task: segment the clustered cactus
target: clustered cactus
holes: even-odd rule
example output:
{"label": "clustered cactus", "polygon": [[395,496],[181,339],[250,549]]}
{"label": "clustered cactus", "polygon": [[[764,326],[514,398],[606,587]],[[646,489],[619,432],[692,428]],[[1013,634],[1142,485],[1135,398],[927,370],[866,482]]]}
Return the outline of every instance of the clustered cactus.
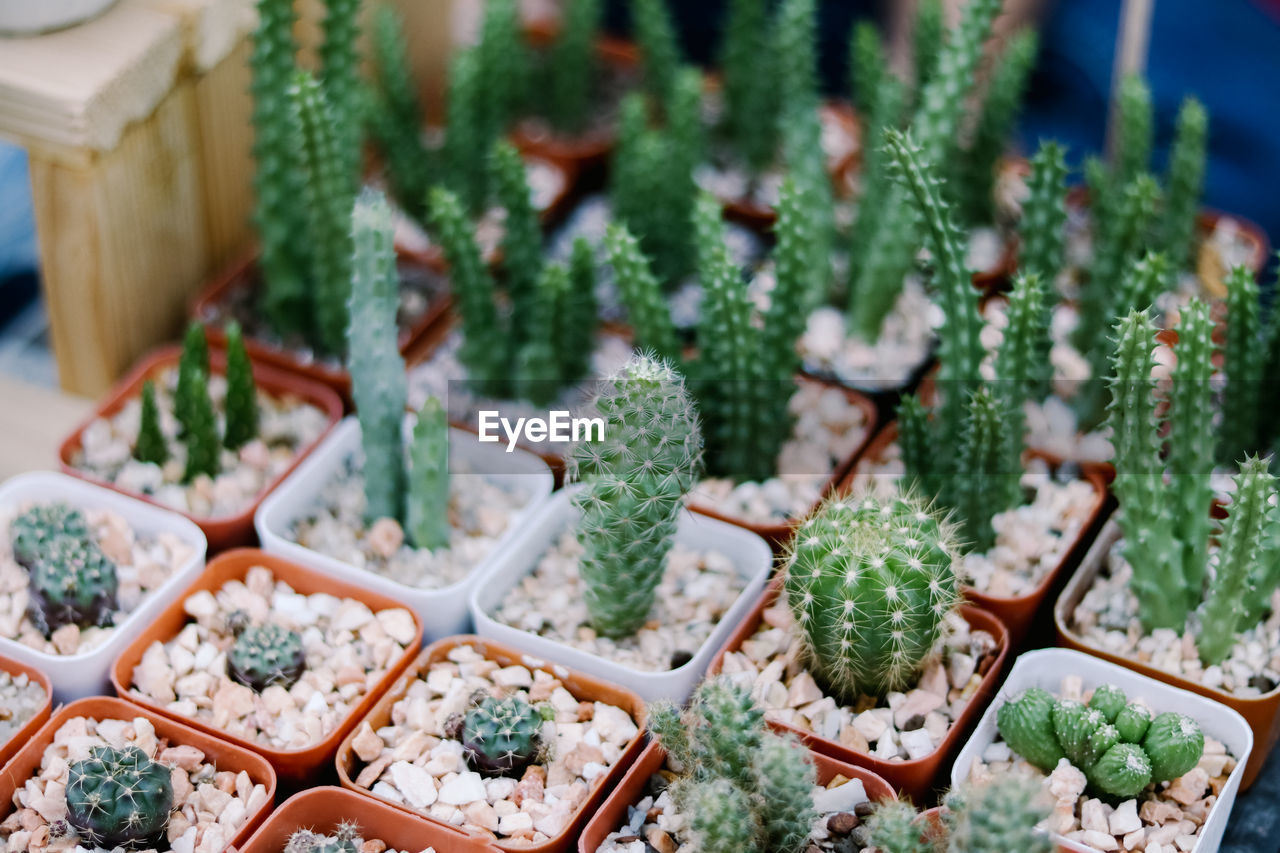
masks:
{"label": "clustered cactus", "polygon": [[816,817],[812,797],[816,776],[802,745],[792,737],[775,734],[765,727],[763,714],[747,691],[723,678],[703,682],[685,713],[669,703],[650,708],[650,728],[668,753],[670,763],[679,775],[672,790],[677,803],[690,815],[697,848],[708,853],[793,853],[804,848]]}
{"label": "clustered cactus", "polygon": [[299,679],[306,668],[306,656],[301,635],[276,623],[264,624],[244,627],[237,635],[227,657],[228,674],[236,681],[259,692],[270,686],[278,686],[288,689]]}
{"label": "clustered cactus", "polygon": [[1054,847],[1047,833],[1038,827],[1049,815],[1048,802],[1038,791],[1018,779],[1002,777],[983,784],[971,783],[951,790],[944,800],[940,827],[926,827],[910,804],[899,800],[890,800],[880,804],[868,821],[869,838],[874,848],[882,853],[993,853],[997,851],[1021,851],[1025,853],[1049,853]]}
{"label": "clustered cactus", "polygon": [[917,497],[898,496],[883,500],[869,496],[861,498],[829,498],[799,526],[786,557],[785,594],[796,621],[810,669],[831,695],[846,704],[855,704],[861,696],[878,696],[907,687],[936,652],[948,618],[959,603],[958,552],[952,528]]}
{"label": "clustered cactus", "polygon": [[684,496],[700,471],[702,438],[695,409],[681,377],[661,360],[638,354],[604,383],[592,406],[605,423],[603,439],[576,444],[569,460],[572,478],[586,484],[573,501],[582,514],[576,532],[584,550],[579,564],[591,623],[600,634],[611,637],[629,636],[646,621],[664,571]]}
{"label": "clustered cactus", "polygon": [[518,696],[512,696],[501,699],[487,696],[465,713],[460,736],[469,765],[477,771],[489,775],[520,775],[527,766],[535,761],[543,747],[541,732],[544,717],[538,708]]}
{"label": "clustered cactus", "polygon": [[65,625],[76,625],[81,627],[110,625],[117,607],[118,580],[115,563],[103,553],[81,512],[64,502],[33,505],[17,516],[10,524],[9,534],[15,561],[27,570],[30,593],[28,615],[34,625],[47,637]]}
{"label": "clustered cactus", "polygon": [[1253,273],[1245,267],[1235,267],[1225,278],[1226,327],[1222,373],[1227,381],[1223,395],[1218,456],[1221,463],[1231,462],[1241,452],[1265,453],[1279,450],[1280,418],[1276,411],[1276,402],[1280,400],[1280,329],[1280,312],[1274,303],[1264,319],[1260,310],[1260,289]]}
{"label": "clustered cactus", "polygon": [[998,731],[1013,751],[1046,772],[1053,770],[1064,758],[1083,772],[1091,788],[1107,797],[1124,799],[1136,796],[1151,785],[1174,780],[1196,767],[1204,751],[1204,734],[1192,718],[1172,711],[1155,715],[1145,706],[1129,702],[1121,689],[1105,684],[1095,690],[1087,705],[1076,700],[1057,700],[1040,687],[1029,688],[1000,707],[997,716]]}
{"label": "clustered cactus", "polygon": [[91,747],[89,758],[70,763],[66,788],[67,822],[83,839],[103,848],[143,849],[161,844],[175,806],[170,769],[152,759],[140,748],[130,745],[122,748],[99,746]]}
{"label": "clustered cactus", "polygon": [[310,830],[302,829],[293,832],[282,853],[360,853],[365,843],[358,825],[350,821],[341,821],[332,833],[324,834]]}
{"label": "clustered cactus", "polygon": [[544,67],[545,83],[540,91],[545,94],[545,115],[557,131],[569,134],[581,133],[585,129],[590,112],[595,84],[601,71],[597,58],[595,41],[603,11],[601,0],[572,0],[564,6],[562,29],[547,53]]}

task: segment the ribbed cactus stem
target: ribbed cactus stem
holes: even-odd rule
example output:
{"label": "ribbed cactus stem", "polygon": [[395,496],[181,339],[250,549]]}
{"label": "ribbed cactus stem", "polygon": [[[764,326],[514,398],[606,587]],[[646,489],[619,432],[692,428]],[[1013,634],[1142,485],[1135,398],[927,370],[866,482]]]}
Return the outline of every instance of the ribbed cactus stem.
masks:
{"label": "ribbed cactus stem", "polygon": [[691,815],[691,829],[698,848],[703,853],[742,853],[757,850],[757,841],[760,831],[759,821],[752,809],[748,795],[724,778],[705,782],[695,782],[687,795],[687,810]]}
{"label": "ribbed cactus stem", "polygon": [[1149,168],[1153,135],[1153,111],[1150,89],[1140,75],[1130,73],[1121,82],[1119,94],[1116,143],[1114,151],[1114,175],[1122,186]]}
{"label": "ribbed cactus stem", "polygon": [[792,853],[805,849],[817,814],[812,799],[816,776],[813,765],[808,761],[805,747],[793,736],[780,737],[770,735],[764,739],[755,762],[755,788],[767,806],[764,815],[764,850]]}
{"label": "ribbed cactus stem", "polygon": [[352,378],[352,393],[361,427],[361,440],[364,456],[365,519],[370,522],[383,518],[404,520],[405,479],[402,429],[407,393],[404,362],[398,350],[395,320],[399,295],[393,243],[394,228],[390,206],[382,196],[373,190],[365,190],[355,204],[351,218],[352,241],[354,246],[348,334],[349,368]]}
{"label": "ribbed cactus stem", "polygon": [[561,378],[566,383],[579,382],[588,376],[599,322],[596,289],[596,258],[591,244],[583,237],[577,237],[574,242],[569,260],[568,285],[563,295],[563,300],[557,309],[557,356],[559,360]]}
{"label": "ribbed cactus stem", "polygon": [[770,295],[770,305],[764,321],[760,358],[764,364],[764,374],[773,379],[788,379],[800,365],[795,342],[803,332],[808,314],[816,307],[820,290],[826,283],[826,267],[814,265],[813,243],[822,224],[814,220],[808,197],[789,175],[780,186],[775,229],[776,245],[773,252],[776,284]]}
{"label": "ribbed cactus stem", "polygon": [[208,388],[208,374],[199,371],[194,378],[190,401],[191,409],[183,440],[186,450],[186,462],[183,474],[183,483],[191,483],[200,475],[215,477],[219,471],[220,443],[217,428],[217,421]]}
{"label": "ribbed cactus stem", "polygon": [[862,116],[870,116],[878,103],[882,82],[889,72],[879,30],[873,22],[860,20],[852,27],[850,40],[848,65],[850,76],[849,81],[852,103]]}
{"label": "ribbed cactus stem", "polygon": [[1227,382],[1222,404],[1223,416],[1219,434],[1219,461],[1232,464],[1257,447],[1262,413],[1262,388],[1266,375],[1266,354],[1263,336],[1258,284],[1253,272],[1245,266],[1236,266],[1228,274],[1226,280],[1227,325],[1223,367]]}
{"label": "ribbed cactus stem", "polygon": [[947,802],[953,811],[947,853],[989,853],[993,851],[1018,851],[1022,853],[1048,853],[1055,848],[1046,832],[1039,830],[1038,825],[1049,816],[1049,803],[1042,798],[1039,786],[1031,785],[1014,776],[999,776],[985,784],[970,784],[948,797]]}
{"label": "ribbed cactus stem", "polygon": [[1166,182],[1167,194],[1163,216],[1163,230],[1165,251],[1178,267],[1188,267],[1194,263],[1197,247],[1195,239],[1196,220],[1203,188],[1207,155],[1208,115],[1203,105],[1194,96],[1184,99],[1178,114],[1174,142],[1170,152]]}
{"label": "ribbed cactus stem", "polygon": [[601,0],[573,0],[564,7],[562,30],[550,52],[546,95],[548,99],[548,115],[554,127],[563,133],[577,134],[585,128],[591,105],[591,97],[599,72],[596,51],[596,38],[602,15],[603,8]]}
{"label": "ribbed cactus stem", "polygon": [[816,0],[781,0],[774,15],[773,23],[774,45],[772,56],[775,63],[773,84],[777,89],[784,110],[792,106],[804,109],[816,107],[817,86],[816,27]]}
{"label": "ribbed cactus stem", "polygon": [[[501,245],[503,278],[511,304],[510,334],[507,343],[510,352],[517,353],[535,331],[528,327],[542,264],[541,228],[533,205],[524,161],[517,149],[507,141],[499,141],[492,151],[492,184],[498,204],[505,210],[504,229]],[[489,341],[489,346],[497,346],[498,341]]]}
{"label": "ribbed cactus stem", "polygon": [[670,311],[660,285],[636,239],[626,226],[610,225],[606,232],[604,240],[605,251],[623,301],[627,308],[629,321],[634,328],[636,343],[664,358],[679,358],[680,351]]}
{"label": "ribbed cactus stem", "polygon": [[1038,398],[1039,393],[1049,382],[1051,369],[1047,354],[1051,346],[1049,298],[1046,281],[1037,273],[1020,272],[1015,279],[1008,303],[1006,329],[996,357],[995,368],[999,396],[1006,406],[1008,426],[1005,430],[1009,442],[1003,468],[1009,475],[1020,471],[1024,444],[1025,422],[1024,404],[1029,400]]}
{"label": "ribbed cactus stem", "polygon": [[414,547],[435,550],[449,545],[451,527],[449,520],[450,487],[449,464],[449,427],[445,411],[437,398],[429,396],[418,413],[409,450],[408,491],[406,505],[406,532]]}
{"label": "ribbed cactus stem", "polygon": [[360,37],[360,20],[361,0],[326,0],[322,26],[324,38],[318,49],[320,64],[320,81],[331,113],[340,178],[348,194],[354,195],[358,188],[362,163],[362,124],[360,116],[361,83],[357,42]]}
{"label": "ribbed cactus stem", "polygon": [[[548,405],[558,396],[563,379],[556,350],[566,343],[560,336],[568,331],[563,325],[567,319],[560,314],[568,299],[570,284],[569,270],[561,263],[549,263],[542,267],[541,275],[535,283],[532,299],[517,318],[525,330],[523,346],[516,354],[514,366],[516,391],[521,398],[540,406]],[[589,322],[587,332],[593,328]]]}
{"label": "ribbed cactus stem", "polygon": [[928,410],[918,396],[913,394],[902,397],[897,411],[898,425],[898,443],[900,448],[906,476],[910,485],[924,495],[938,495],[941,488],[941,475],[945,466],[939,463],[935,442],[935,429]]}
{"label": "ribbed cactus stem", "polygon": [[421,137],[425,121],[409,60],[403,20],[392,7],[383,5],[375,8],[371,36],[372,83],[364,98],[364,112],[369,134],[387,164],[387,179],[399,205],[419,223],[425,223],[425,202],[428,188],[438,181],[441,164],[439,151],[426,147]]}
{"label": "ribbed cactus stem", "polygon": [[884,853],[935,853],[935,847],[923,838],[922,827],[917,821],[919,814],[908,801],[891,799],[878,804],[867,823],[869,841],[875,849]]}
{"label": "ribbed cactus stem", "polygon": [[210,368],[205,329],[197,322],[192,322],[188,327],[184,336],[181,354],[179,358],[178,374],[174,395],[174,414],[178,424],[179,436],[184,436],[195,417],[198,404],[196,398],[207,391],[202,387],[200,378],[208,375]]}
{"label": "ribbed cactus stem", "polygon": [[1047,285],[1051,285],[1056,279],[1063,266],[1065,248],[1066,202],[1066,180],[1067,170],[1062,147],[1054,141],[1043,142],[1032,160],[1032,170],[1027,182],[1029,195],[1023,203],[1019,234],[1018,270],[1041,275]]}
{"label": "ribbed cactus stem", "polygon": [[676,286],[681,278],[690,273],[693,263],[693,251],[687,229],[698,193],[693,172],[704,159],[706,143],[702,122],[703,80],[701,72],[693,68],[683,68],[675,76],[671,97],[666,106],[667,125],[662,134],[666,152],[656,176],[661,182],[660,207],[649,215],[658,219],[654,233],[659,239],[655,246],[655,267],[668,289]]}
{"label": "ribbed cactus stem", "polygon": [[142,462],[163,465],[169,456],[164,436],[161,430],[159,410],[156,402],[154,382],[148,380],[142,385],[140,421],[138,436],[134,444],[133,457]]}
{"label": "ribbed cactus stem", "polygon": [[970,398],[958,466],[951,484],[944,490],[945,500],[957,509],[962,536],[980,554],[993,545],[994,535],[991,521],[994,514],[1012,508],[1020,502],[1021,494],[1018,484],[1021,470],[1021,458],[1010,459],[1009,449],[1014,442],[1008,431],[1011,426],[1007,407],[985,385],[974,392]]}
{"label": "ribbed cactus stem", "polygon": [[1157,299],[1173,286],[1174,271],[1165,254],[1152,251],[1134,259],[1123,279],[1120,297],[1116,302],[1117,305],[1143,309],[1153,308]]}
{"label": "ribbed cactus stem", "polygon": [[480,37],[476,47],[479,66],[479,89],[482,94],[479,106],[486,145],[485,152],[503,135],[524,104],[530,77],[528,50],[523,35],[518,0],[485,0]]}
{"label": "ribbed cactus stem", "polygon": [[446,137],[444,147],[444,160],[446,165],[447,185],[457,194],[467,213],[480,215],[488,202],[488,187],[489,171],[486,159],[477,153],[490,150],[498,135],[488,126],[479,52],[477,46],[457,51],[450,62],[446,100]]}
{"label": "ribbed cactus stem", "polygon": [[1219,664],[1229,656],[1240,631],[1250,626],[1243,624],[1247,599],[1258,592],[1251,587],[1254,563],[1264,551],[1264,537],[1269,531],[1274,510],[1269,501],[1276,491],[1276,478],[1268,470],[1269,460],[1253,456],[1243,461],[1235,481],[1236,487],[1222,532],[1207,596],[1198,612],[1200,627],[1195,641],[1202,661],[1207,665]]}
{"label": "ribbed cactus stem", "polygon": [[696,722],[691,734],[692,758],[696,769],[709,775],[727,779],[740,789],[752,791],[757,781],[753,768],[764,737],[764,714],[748,691],[723,679],[713,679],[706,682],[698,689],[690,710]]}
{"label": "ribbed cactus stem", "polygon": [[769,22],[765,0],[731,0],[726,17],[725,33],[720,52],[720,65],[723,70],[725,111],[724,128],[727,137],[750,170],[757,173],[769,166],[777,152],[776,112],[779,105],[773,71],[775,60],[770,53]]}
{"label": "ribbed cactus stem", "polygon": [[225,413],[224,446],[232,450],[237,450],[258,435],[258,409],[256,388],[251,364],[239,325],[233,322],[227,325],[227,355],[226,372],[227,388],[224,406]]}
{"label": "ribbed cactus stem", "polygon": [[937,68],[939,54],[946,36],[946,23],[944,6],[942,0],[921,0],[916,5],[913,32],[913,56],[914,86],[917,94],[929,82]]}
{"label": "ribbed cactus stem", "polygon": [[606,383],[594,405],[605,424],[604,439],[575,445],[571,461],[572,475],[586,485],[573,501],[581,513],[577,535],[585,550],[579,565],[592,626],[606,637],[628,636],[647,620],[664,569],[685,495],[699,471],[702,446],[696,411],[680,377],[666,363],[646,356],[636,356]]}
{"label": "ribbed cactus stem", "polygon": [[666,101],[674,85],[674,75],[681,61],[674,26],[664,0],[634,0],[630,4],[634,34],[642,59],[644,87],[650,97],[661,103]]}

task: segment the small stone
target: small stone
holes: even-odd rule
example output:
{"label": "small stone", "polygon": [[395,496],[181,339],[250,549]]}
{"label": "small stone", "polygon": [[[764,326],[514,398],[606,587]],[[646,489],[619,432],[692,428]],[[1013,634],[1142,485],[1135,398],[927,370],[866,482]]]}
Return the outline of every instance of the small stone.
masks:
{"label": "small stone", "polygon": [[902,732],[899,737],[900,743],[910,759],[914,760],[926,757],[934,751],[935,747],[927,730],[922,728],[912,731]]}
{"label": "small stone", "polygon": [[1198,801],[1204,794],[1208,786],[1209,778],[1205,770],[1198,766],[1172,782],[1167,792],[1168,796],[1182,805],[1189,805]]}
{"label": "small stone", "polygon": [[1137,810],[1137,801],[1132,798],[1119,804],[1108,820],[1108,830],[1112,835],[1125,836],[1142,828],[1142,823]]}
{"label": "small stone", "polygon": [[1081,824],[1084,830],[1104,833],[1108,832],[1108,823],[1103,804],[1100,800],[1091,798],[1086,800],[1081,807]]}
{"label": "small stone", "polygon": [[853,779],[833,788],[824,789],[815,793],[813,798],[815,810],[820,814],[827,814],[852,811],[860,805],[869,801],[861,780]]}
{"label": "small stone", "polygon": [[792,680],[787,688],[787,694],[786,707],[797,708],[822,699],[824,694],[808,671],[803,671]]}
{"label": "small stone", "polygon": [[395,786],[408,804],[419,809],[425,809],[438,801],[438,795],[435,780],[423,769],[406,761],[397,761],[388,768]]}
{"label": "small stone", "polygon": [[361,725],[352,741],[352,749],[361,761],[370,762],[377,758],[385,746],[384,742],[372,729],[369,723],[365,721]]}
{"label": "small stone", "polygon": [[513,814],[501,817],[499,823],[498,832],[503,835],[514,835],[532,830],[534,823],[532,816],[524,812],[517,812]]}
{"label": "small stone", "polygon": [[455,806],[459,806],[478,801],[487,801],[483,780],[479,774],[468,770],[450,777],[446,777],[440,787],[438,798],[441,803]]}
{"label": "small stone", "polygon": [[835,814],[828,818],[827,823],[827,829],[832,835],[843,836],[847,835],[860,824],[860,820],[855,814],[848,812],[841,812]]}
{"label": "small stone", "polygon": [[404,531],[396,520],[389,518],[380,518],[370,527],[367,537],[367,542],[371,550],[381,558],[388,559],[396,553],[404,542]]}
{"label": "small stone", "polygon": [[678,848],[675,842],[669,834],[656,826],[651,826],[646,829],[645,838],[649,845],[658,853],[676,853]]}

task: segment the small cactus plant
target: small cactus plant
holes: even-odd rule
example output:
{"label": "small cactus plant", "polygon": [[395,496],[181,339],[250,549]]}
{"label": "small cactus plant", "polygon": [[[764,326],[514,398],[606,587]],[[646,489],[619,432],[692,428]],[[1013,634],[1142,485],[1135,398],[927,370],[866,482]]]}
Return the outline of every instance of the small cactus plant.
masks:
{"label": "small cactus plant", "polygon": [[61,626],[74,624],[81,627],[109,625],[117,607],[116,596],[118,585],[116,566],[92,540],[62,536],[46,545],[32,563],[29,572],[30,599],[28,609],[32,622],[48,637]]}
{"label": "small cactus plant", "polygon": [[209,375],[210,369],[207,340],[204,328],[197,322],[192,322],[186,329],[179,359],[177,382],[174,392],[173,411],[178,424],[180,437],[185,435],[199,405],[197,397],[208,392],[200,379]]}
{"label": "small cactus plant", "polygon": [[83,839],[103,848],[141,849],[162,844],[174,807],[174,798],[169,768],[154,761],[136,746],[123,747],[95,746],[90,749],[89,758],[70,763],[66,788],[67,822]]}
{"label": "small cactus plant", "polygon": [[138,435],[133,448],[133,456],[140,461],[162,466],[168,458],[168,452],[160,424],[160,417],[156,399],[154,382],[149,380],[143,383],[141,395],[141,411]]}
{"label": "small cactus plant", "polygon": [[1167,192],[1162,222],[1164,251],[1180,267],[1190,266],[1194,260],[1196,248],[1194,237],[1197,214],[1203,189],[1207,155],[1208,115],[1200,101],[1193,97],[1186,97],[1178,112],[1174,142],[1169,155],[1168,173],[1165,181]]}
{"label": "small cactus plant", "polygon": [[492,775],[518,775],[537,758],[541,745],[540,733],[543,720],[539,710],[517,695],[502,699],[487,697],[465,714],[462,730],[462,741],[467,759],[472,768],[479,772]]}
{"label": "small cactus plant", "polygon": [[186,450],[186,462],[183,474],[183,482],[190,483],[200,476],[215,477],[219,469],[221,442],[217,433],[217,422],[207,385],[207,373],[201,372],[194,377],[195,388],[190,402],[192,406],[183,439]]}
{"label": "small cactus plant", "polygon": [[798,529],[787,556],[785,586],[787,601],[796,619],[805,653],[815,675],[841,703],[855,704],[862,695],[880,696],[909,685],[942,639],[946,618],[959,603],[956,545],[951,527],[918,498],[900,495],[883,501],[870,496],[860,499],[828,498]]}
{"label": "small cactus plant", "polygon": [[296,682],[306,668],[306,658],[301,636],[296,632],[274,623],[246,627],[238,634],[227,656],[228,673],[234,680],[259,692],[272,685],[289,688]]}
{"label": "small cactus plant", "polygon": [[1048,853],[1055,848],[1047,834],[1038,825],[1049,816],[1049,806],[1037,789],[1016,778],[1002,777],[985,784],[970,784],[951,791],[945,801],[948,812],[945,818],[948,834],[947,853],[988,853],[992,851],[1019,851],[1023,853]]}
{"label": "small cactus plant", "polygon": [[256,391],[251,365],[239,325],[231,322],[226,329],[227,341],[227,362],[226,371],[227,389],[224,407],[225,419],[223,443],[228,449],[237,450],[258,435],[258,413]]}
{"label": "small cactus plant", "polygon": [[341,822],[332,834],[324,834],[304,829],[297,830],[290,837],[282,853],[360,853],[364,841],[361,836],[358,827],[353,822]]}
{"label": "small cactus plant", "polygon": [[919,815],[914,807],[904,800],[893,799],[880,802],[868,820],[868,840],[875,849],[884,853],[937,853],[934,845],[924,838],[922,826],[917,821]]}
{"label": "small cactus plant", "polygon": [[449,427],[445,411],[436,398],[428,398],[418,412],[410,452],[410,465],[407,473],[408,487],[406,514],[406,530],[414,546],[433,550],[448,546],[451,527],[448,516],[449,496],[449,452],[448,437]]}
{"label": "small cactus plant", "polygon": [[81,511],[63,502],[37,503],[18,515],[10,524],[9,532],[14,559],[21,566],[30,569],[40,557],[44,553],[57,542],[67,539],[75,541],[88,541],[91,536],[91,530]]}

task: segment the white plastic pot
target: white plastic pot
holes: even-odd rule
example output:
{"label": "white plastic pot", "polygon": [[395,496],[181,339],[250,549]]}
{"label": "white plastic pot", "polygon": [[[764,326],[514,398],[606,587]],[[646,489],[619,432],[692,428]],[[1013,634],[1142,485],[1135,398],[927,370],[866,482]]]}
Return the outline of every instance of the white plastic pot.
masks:
{"label": "white plastic pot", "polygon": [[[1065,649],[1045,649],[1026,653],[1018,657],[996,698],[990,705],[953,764],[951,780],[953,786],[967,780],[972,765],[997,738],[996,718],[1000,706],[1030,687],[1040,687],[1057,696],[1064,677],[1073,675],[1081,677],[1085,691],[1106,683],[1122,689],[1130,698],[1141,698],[1154,712],[1175,711],[1196,719],[1205,734],[1224,744],[1237,763],[1219,797],[1211,809],[1193,849],[1194,853],[1213,853],[1219,848],[1254,742],[1252,730],[1239,713],[1217,702],[1155,680],[1095,657]],[[1095,848],[1055,835],[1054,839],[1062,848],[1080,853],[1102,853]]]}
{"label": "white plastic pot", "polygon": [[[554,487],[553,473],[540,457],[520,449],[507,454],[501,445],[483,445],[465,430],[451,429],[450,453],[453,460],[471,463],[474,469],[485,473],[451,474],[453,478],[482,477],[494,483],[522,491],[527,496],[523,507],[513,514],[503,535],[495,542],[491,551],[458,583],[439,589],[423,589],[405,585],[372,571],[300,545],[289,536],[289,528],[312,509],[316,496],[361,446],[361,430],[357,417],[346,417],[275,491],[264,500],[255,516],[255,525],[263,550],[394,598],[416,612],[423,623],[426,642],[470,631],[468,600],[472,588],[496,558],[504,553]],[[406,419],[406,429],[412,424],[412,416]]]}
{"label": "white plastic pot", "polygon": [[3,0],[0,4],[0,35],[29,35],[47,32],[71,26],[100,15],[114,4],[117,0]]}
{"label": "white plastic pot", "polygon": [[204,566],[207,546],[206,539],[199,527],[182,515],[60,473],[36,472],[15,476],[0,486],[0,505],[8,506],[29,501],[62,501],[83,510],[109,510],[123,517],[135,532],[142,535],[173,534],[192,548],[192,555],[159,587],[148,593],[137,607],[118,623],[105,643],[90,651],[74,655],[52,655],[13,640],[0,637],[0,652],[34,666],[48,675],[53,685],[55,704],[109,692],[109,671],[115,659],[127,645],[199,575]]}
{"label": "white plastic pot", "polygon": [[638,670],[500,622],[489,615],[520,580],[534,570],[541,557],[563,533],[578,521],[579,513],[570,501],[581,486],[561,490],[548,500],[476,585],[469,604],[478,634],[519,648],[543,659],[557,662],[628,688],[648,701],[667,700],[682,703],[692,692],[714,657],[737,625],[745,618],[767,582],[773,555],[765,539],[741,527],[687,511],[682,512],[675,537],[676,542],[695,550],[720,552],[731,560],[746,586],[689,662],[678,668],[664,671]]}

